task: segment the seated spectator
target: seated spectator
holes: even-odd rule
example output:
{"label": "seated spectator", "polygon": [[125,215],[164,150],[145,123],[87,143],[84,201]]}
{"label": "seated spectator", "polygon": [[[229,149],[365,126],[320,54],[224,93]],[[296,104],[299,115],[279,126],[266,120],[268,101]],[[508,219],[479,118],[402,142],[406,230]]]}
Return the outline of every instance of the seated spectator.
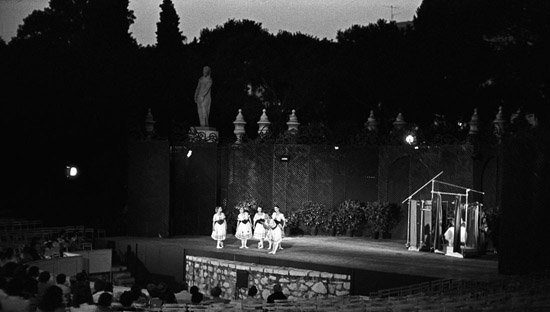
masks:
{"label": "seated spectator", "polygon": [[107,292],[103,292],[99,297],[97,303],[97,311],[100,312],[108,312],[113,311],[112,307],[111,307],[113,299],[113,295]]}
{"label": "seated spectator", "polygon": [[93,297],[94,303],[97,303],[99,298],[101,294],[106,293],[113,295],[113,288],[112,283],[109,283],[103,280],[98,279],[94,283],[94,288]]}
{"label": "seated spectator", "polygon": [[34,279],[38,281],[38,278],[40,273],[40,269],[36,266],[32,266],[28,268],[27,271],[28,276],[29,276]]}
{"label": "seated spectator", "polygon": [[163,302],[164,303],[177,303],[174,293],[168,286],[165,282],[160,282],[157,287],[159,290],[159,297]]}
{"label": "seated spectator", "polygon": [[193,286],[190,288],[191,298],[191,302],[194,304],[200,304],[204,297],[203,295],[199,290],[197,286]]}
{"label": "seated spectator", "polygon": [[218,286],[216,286],[211,289],[210,293],[212,297],[209,301],[209,302],[213,304],[224,303],[229,303],[230,301],[231,300],[226,300],[221,298],[222,291],[220,287]]}
{"label": "seated spectator", "polygon": [[118,307],[117,311],[136,311],[136,309],[133,305],[133,294],[129,291],[124,291],[121,295],[119,299],[120,307]]}
{"label": "seated spectator", "polygon": [[65,312],[65,306],[63,303],[63,294],[61,288],[54,285],[50,285],[45,291],[42,296],[38,303],[37,312]]}
{"label": "seated spectator", "polygon": [[0,302],[1,307],[3,312],[12,312],[29,311],[30,307],[30,301],[23,297],[23,280],[15,278],[9,281],[6,286],[6,293],[8,296]]}
{"label": "seated spectator", "polygon": [[191,303],[191,294],[188,290],[188,284],[186,283],[184,283],[181,291],[176,293],[175,294],[175,298],[176,296],[177,303]]}
{"label": "seated spectator", "polygon": [[255,297],[257,296],[258,291],[256,286],[251,286],[248,291],[247,296],[242,302],[243,305],[252,304],[258,304],[262,303],[261,299]]}
{"label": "seated spectator", "polygon": [[37,293],[36,297],[39,303],[47,288],[48,288],[53,285],[49,282],[51,277],[49,272],[47,271],[41,271],[38,278],[37,289]]}
{"label": "seated spectator", "polygon": [[94,312],[96,308],[93,302],[93,299],[91,289],[87,283],[77,282],[73,290],[70,310],[72,312]]}
{"label": "seated spectator", "polygon": [[135,284],[131,287],[130,292],[132,293],[133,297],[133,301],[138,304],[143,304],[147,303],[148,299],[147,295],[142,292],[142,288],[139,285]]}
{"label": "seated spectator", "polygon": [[285,300],[287,299],[286,295],[283,294],[281,285],[279,284],[275,284],[273,288],[273,293],[269,295],[267,299],[267,303],[272,303],[276,302],[273,300]]}
{"label": "seated spectator", "polygon": [[37,295],[38,290],[37,286],[38,284],[37,278],[36,280],[32,269],[29,275],[28,265],[24,264],[19,264],[15,270],[13,278],[17,279],[22,281],[22,291],[21,295],[25,298],[28,299],[32,298]]}
{"label": "seated spectator", "polygon": [[56,287],[57,285],[60,289],[61,288],[63,295],[65,305],[66,304],[70,298],[70,294],[71,292],[66,279],[66,275],[62,273],[58,274],[57,273],[56,280]]}

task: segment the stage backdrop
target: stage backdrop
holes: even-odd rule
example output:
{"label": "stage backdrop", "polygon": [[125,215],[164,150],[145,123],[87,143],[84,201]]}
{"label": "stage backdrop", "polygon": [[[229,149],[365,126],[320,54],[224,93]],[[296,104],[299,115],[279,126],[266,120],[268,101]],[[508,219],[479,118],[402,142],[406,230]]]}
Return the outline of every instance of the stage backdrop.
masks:
{"label": "stage backdrop", "polygon": [[[130,212],[143,214],[132,217],[136,220],[133,235],[183,235],[208,235],[211,231],[211,219],[216,205],[224,206],[227,213],[240,201],[255,197],[269,213],[277,203],[285,213],[297,209],[306,201],[321,203],[335,210],[344,200],[357,200],[362,202],[385,201],[399,204],[409,195],[440,172],[445,171],[439,180],[473,189],[473,162],[471,145],[412,148],[408,146],[341,146],[337,149],[330,145],[266,144],[243,144],[239,146],[212,143],[196,144],[174,144],[170,149],[165,141],[146,141],[129,146],[131,156],[129,180]],[[401,221],[392,231],[392,238],[406,239],[407,207],[403,203]],[[431,198],[428,188],[420,194],[427,199]],[[188,150],[193,150],[191,157],[187,158]]]}
{"label": "stage backdrop", "polygon": [[272,211],[273,205],[278,204],[283,212],[288,212],[296,209],[306,201],[312,201],[324,204],[329,207],[336,207],[346,199],[354,199],[365,202],[377,200],[378,147],[341,147],[336,150],[333,146],[319,145],[280,145],[258,144],[256,145],[243,145],[237,148],[226,147],[223,156],[221,168],[227,168],[227,175],[222,172],[220,176],[228,178],[221,181],[221,200],[229,209],[233,209],[238,202],[250,198],[255,198],[261,202],[268,211]]}

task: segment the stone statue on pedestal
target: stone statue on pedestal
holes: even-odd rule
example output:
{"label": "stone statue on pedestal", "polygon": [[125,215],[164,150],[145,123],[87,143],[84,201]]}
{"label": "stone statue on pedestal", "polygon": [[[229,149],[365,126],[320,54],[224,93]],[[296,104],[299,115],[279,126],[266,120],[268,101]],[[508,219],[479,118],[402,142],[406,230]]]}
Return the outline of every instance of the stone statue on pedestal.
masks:
{"label": "stone statue on pedestal", "polygon": [[202,127],[208,127],[209,114],[210,110],[211,102],[211,89],[212,85],[211,70],[209,66],[203,66],[203,76],[199,78],[194,97],[194,100],[197,105],[198,112],[200,125]]}

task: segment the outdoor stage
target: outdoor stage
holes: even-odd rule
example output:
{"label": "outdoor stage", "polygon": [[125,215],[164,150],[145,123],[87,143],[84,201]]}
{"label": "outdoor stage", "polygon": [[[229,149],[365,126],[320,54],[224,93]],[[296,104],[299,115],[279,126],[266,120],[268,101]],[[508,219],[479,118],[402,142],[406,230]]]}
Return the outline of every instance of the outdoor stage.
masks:
{"label": "outdoor stage", "polygon": [[207,236],[160,238],[138,237],[107,237],[97,242],[99,248],[107,247],[114,248],[118,254],[124,254],[129,246],[150,273],[173,276],[178,281],[185,281],[185,256],[196,256],[282,267],[286,267],[352,275],[352,294],[368,295],[369,292],[442,279],[464,280],[482,282],[499,280],[497,255],[493,254],[484,255],[474,258],[458,258],[426,252],[408,251],[403,240],[374,239],[358,237],[302,236],[284,238],[283,248],[274,255],[269,254],[266,249],[257,249],[257,241],[253,240],[248,242],[249,249],[239,249],[240,241],[231,235],[225,240],[224,249],[216,249],[216,242]]}

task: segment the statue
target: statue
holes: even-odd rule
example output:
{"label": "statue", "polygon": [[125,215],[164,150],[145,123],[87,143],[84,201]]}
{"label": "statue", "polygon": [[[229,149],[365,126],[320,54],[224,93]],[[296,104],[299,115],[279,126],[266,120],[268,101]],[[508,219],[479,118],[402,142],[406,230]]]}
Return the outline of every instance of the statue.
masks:
{"label": "statue", "polygon": [[212,79],[210,76],[211,70],[209,66],[203,66],[203,76],[199,78],[197,86],[194,97],[194,100],[197,105],[198,112],[200,124],[201,127],[208,127],[209,114],[211,103],[211,93]]}

